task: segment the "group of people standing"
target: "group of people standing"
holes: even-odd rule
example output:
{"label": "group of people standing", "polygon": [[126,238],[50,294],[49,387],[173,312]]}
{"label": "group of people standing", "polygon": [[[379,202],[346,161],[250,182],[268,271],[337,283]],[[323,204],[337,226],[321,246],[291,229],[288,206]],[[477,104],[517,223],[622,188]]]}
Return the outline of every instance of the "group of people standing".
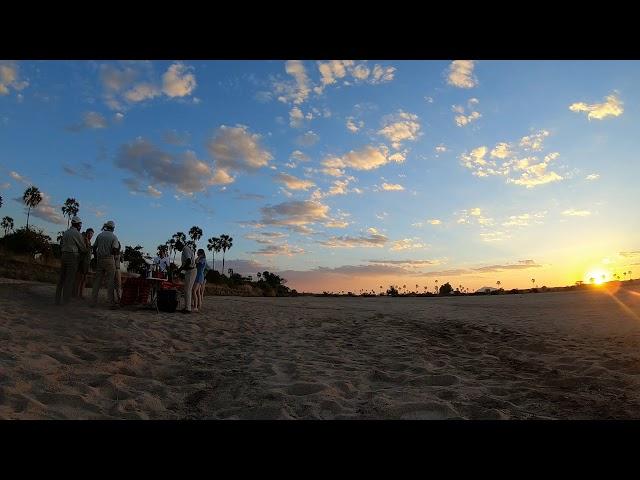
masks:
{"label": "group of people standing", "polygon": [[[92,245],[94,231],[91,227],[82,233],[82,221],[77,215],[71,219],[71,227],[64,232],[61,241],[61,269],[54,300],[57,305],[69,303],[71,297],[82,298],[88,273],[92,264],[92,256],[95,260],[94,275],[92,286],[92,294],[89,302],[90,306],[96,306],[101,284],[106,283],[108,303],[114,307],[119,306],[121,295],[121,282],[120,267],[121,245],[115,233],[115,223],[111,221],[106,222]],[[181,265],[178,269],[178,273],[184,270],[185,278],[184,282],[185,304],[184,313],[198,312],[202,306],[206,280],[207,263],[204,249],[198,249],[196,255],[189,245],[178,242],[175,249],[181,252]],[[153,262],[162,273],[171,273],[171,264],[167,248],[162,248]]]}
{"label": "group of people standing", "polygon": [[71,297],[83,297],[84,288],[93,256],[95,257],[95,274],[92,284],[92,295],[90,301],[90,306],[96,306],[99,292],[103,282],[106,282],[108,302],[112,307],[119,304],[121,286],[120,267],[121,244],[114,233],[115,225],[114,221],[109,221],[104,224],[93,245],[92,240],[94,231],[91,227],[82,233],[82,220],[76,215],[71,220],[71,227],[64,232],[61,241],[61,265],[60,276],[56,287],[55,300],[56,305],[69,303]]}

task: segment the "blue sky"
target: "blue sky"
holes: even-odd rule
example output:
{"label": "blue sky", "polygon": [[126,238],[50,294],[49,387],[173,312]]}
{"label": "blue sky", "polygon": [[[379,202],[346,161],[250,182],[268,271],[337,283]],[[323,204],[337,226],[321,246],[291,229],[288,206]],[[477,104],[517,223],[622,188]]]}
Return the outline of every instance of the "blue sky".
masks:
{"label": "blue sky", "polygon": [[638,122],[640,63],[631,61],[306,61],[56,61],[0,62],[0,193],[5,199],[0,214],[11,216],[19,227],[26,219],[23,206],[14,200],[32,183],[47,195],[32,221],[53,235],[64,227],[59,208],[68,196],[79,200],[85,226],[99,227],[107,220],[114,220],[124,245],[142,244],[149,253],[175,233],[200,225],[206,238],[227,232],[235,239],[227,258],[231,267],[248,274],[265,268],[283,273],[292,287],[311,291],[369,289],[384,284],[433,285],[436,279],[475,288],[501,280],[503,285],[525,287],[533,276],[550,285],[572,283],[595,269],[621,274],[640,262],[640,229],[633,205],[638,203]]}

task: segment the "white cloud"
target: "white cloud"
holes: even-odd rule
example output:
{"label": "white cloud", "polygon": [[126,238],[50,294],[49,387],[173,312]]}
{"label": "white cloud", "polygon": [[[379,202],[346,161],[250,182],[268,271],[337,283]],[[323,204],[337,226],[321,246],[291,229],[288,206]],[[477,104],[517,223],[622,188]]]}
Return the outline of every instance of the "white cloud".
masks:
{"label": "white cloud", "polygon": [[438,219],[431,219],[427,221],[432,225],[438,225],[442,224],[442,221]]}
{"label": "white cloud", "polygon": [[569,109],[574,112],[586,112],[588,120],[595,119],[601,120],[609,116],[616,117],[621,115],[624,111],[623,104],[615,92],[605,97],[605,101],[601,103],[588,104],[583,102],[572,103],[569,107]]}
{"label": "white cloud", "polygon": [[349,117],[348,116],[346,125],[348,130],[354,133],[358,132],[358,131],[364,127],[364,122],[362,121],[354,122],[354,118],[353,117]]}
{"label": "white cloud", "polygon": [[325,169],[330,169],[338,172],[345,168],[350,168],[356,170],[373,170],[392,161],[388,156],[388,149],[385,147],[376,147],[369,145],[359,150],[350,152],[340,157],[327,157],[322,163]]}
{"label": "white cloud", "polygon": [[291,175],[283,173],[279,173],[276,179],[279,183],[283,183],[288,189],[293,190],[307,190],[316,185],[313,181],[301,179]]}
{"label": "white cloud", "polygon": [[77,132],[87,129],[102,129],[107,128],[108,124],[107,120],[104,116],[97,112],[89,111],[91,112],[86,112],[83,116],[83,120],[81,123],[68,127],[68,131]]}
{"label": "white cloud", "polygon": [[315,86],[314,91],[318,94],[322,94],[325,87],[336,84],[340,79],[344,85],[349,85],[353,83],[361,83],[365,82],[374,85],[385,83],[392,81],[396,71],[395,67],[376,64],[371,68],[368,67],[366,62],[356,62],[352,60],[334,60],[326,62],[318,62],[318,66],[321,76],[321,85]]}
{"label": "white cloud", "polygon": [[123,112],[129,106],[158,97],[175,98],[181,98],[191,95],[197,84],[195,76],[192,72],[193,68],[180,63],[173,63],[160,78],[153,71],[151,62],[130,62],[125,65],[104,64],[100,66],[100,75],[104,91],[103,95],[105,102],[110,109]]}
{"label": "white cloud", "polygon": [[539,154],[544,148],[544,140],[550,133],[545,130],[541,130],[533,134],[523,137],[517,142],[512,143],[502,142],[498,143],[492,150],[489,159],[487,155],[489,149],[485,146],[477,147],[469,153],[464,153],[459,157],[462,165],[471,170],[473,175],[478,177],[503,176],[507,183],[512,183],[530,188],[547,183],[563,180],[562,176],[553,171],[549,170],[551,163],[559,157],[559,153],[555,152],[550,153],[540,158]]}
{"label": "white cloud", "polygon": [[[142,192],[139,182],[143,181],[148,184],[158,186],[167,185],[175,187],[180,193],[187,194],[203,191],[209,186],[222,183],[229,183],[227,177],[219,172],[215,172],[209,163],[199,159],[194,152],[188,151],[181,154],[174,154],[163,151],[150,142],[142,138],[138,138],[133,142],[124,145],[120,148],[115,161],[115,165],[134,174],[136,178],[126,181],[130,188]],[[147,190],[143,193],[155,195],[157,190]]]}
{"label": "white cloud", "polygon": [[447,147],[443,144],[440,144],[435,147],[435,151],[438,153],[443,153],[447,151]]}
{"label": "white cloud", "polygon": [[334,236],[325,241],[320,242],[322,245],[330,248],[343,248],[366,247],[383,247],[388,242],[388,238],[379,232],[374,228],[368,228],[366,234],[363,234],[357,237],[349,236]]}
{"label": "white cloud", "polygon": [[164,94],[171,98],[188,96],[194,91],[197,85],[195,76],[192,72],[194,67],[188,67],[181,63],[177,63],[170,66],[168,70],[162,75],[163,86],[162,90]]}
{"label": "white cloud", "polygon": [[591,181],[596,180],[600,178],[600,175],[598,174],[591,174],[586,177],[586,180]]}
{"label": "white cloud", "polygon": [[10,90],[21,91],[29,85],[28,81],[20,79],[20,67],[16,62],[8,61],[0,61],[0,95],[9,95]]}
{"label": "white cloud", "polygon": [[293,81],[276,81],[273,85],[275,93],[279,101],[286,103],[291,103],[299,105],[305,102],[311,91],[310,82],[303,62],[298,60],[290,60],[285,63],[285,69],[286,73],[293,77]]}
{"label": "white cloud", "polygon": [[302,111],[296,106],[290,110],[289,115],[290,120],[289,125],[293,128],[302,128],[304,124],[305,117]]}
{"label": "white cloud", "polygon": [[383,128],[377,132],[392,142],[392,146],[397,149],[401,148],[401,143],[408,140],[414,141],[420,136],[420,123],[417,115],[405,112],[401,110],[396,114],[386,116],[383,120]]}
{"label": "white cloud", "polygon": [[591,214],[591,212],[587,210],[582,210],[568,209],[562,212],[562,214],[566,216],[578,216],[583,217],[592,215]]}
{"label": "white cloud", "polygon": [[387,191],[403,191],[404,187],[403,186],[399,184],[395,184],[383,183],[381,186],[382,190]]}
{"label": "white cloud", "polygon": [[[471,98],[467,104],[467,109],[463,106],[459,105],[455,105],[451,108],[455,112],[459,114],[454,117],[457,127],[463,127],[477,120],[483,116],[479,112],[474,110],[474,105],[477,105],[480,101],[476,98]],[[466,114],[464,113],[468,110],[470,113]]]}
{"label": "white cloud", "polygon": [[277,225],[295,227],[303,227],[309,224],[328,221],[331,219],[328,217],[329,207],[320,202],[307,200],[308,201],[291,201],[285,202],[272,206],[268,206],[261,208],[262,218],[259,222],[265,225]]}
{"label": "white cloud", "polygon": [[405,238],[405,239],[394,241],[389,249],[392,251],[413,250],[427,248],[428,246],[427,244],[423,243],[420,239],[416,238]]}
{"label": "white cloud", "polygon": [[473,74],[474,64],[474,60],[457,60],[450,63],[447,84],[460,88],[472,88],[478,84],[477,80]]}
{"label": "white cloud", "polygon": [[229,127],[221,125],[207,144],[208,153],[215,159],[217,170],[216,183],[231,183],[232,179],[230,172],[241,172],[254,171],[260,168],[268,166],[273,157],[270,153],[260,145],[260,135],[251,133],[246,126],[240,125]]}

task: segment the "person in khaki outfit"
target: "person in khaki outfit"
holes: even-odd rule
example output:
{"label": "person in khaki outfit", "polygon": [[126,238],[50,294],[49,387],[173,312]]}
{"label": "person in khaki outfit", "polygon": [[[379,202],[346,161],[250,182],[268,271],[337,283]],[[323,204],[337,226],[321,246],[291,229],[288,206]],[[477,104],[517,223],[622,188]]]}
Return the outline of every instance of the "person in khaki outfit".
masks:
{"label": "person in khaki outfit", "polygon": [[118,239],[114,233],[115,225],[114,221],[109,221],[103,226],[103,230],[97,237],[94,244],[95,254],[97,262],[92,291],[92,299],[90,305],[94,307],[97,303],[98,294],[104,279],[106,278],[106,283],[108,300],[111,306],[115,306],[114,295],[115,265],[114,255],[117,253],[120,245]]}
{"label": "person in khaki outfit", "polygon": [[71,226],[68,230],[64,232],[61,242],[61,254],[62,252],[60,277],[56,287],[55,300],[56,305],[60,305],[62,299],[63,304],[68,304],[74,288],[79,259],[80,255],[85,255],[88,249],[85,241],[80,232],[82,224],[80,217],[74,216],[71,221]]}

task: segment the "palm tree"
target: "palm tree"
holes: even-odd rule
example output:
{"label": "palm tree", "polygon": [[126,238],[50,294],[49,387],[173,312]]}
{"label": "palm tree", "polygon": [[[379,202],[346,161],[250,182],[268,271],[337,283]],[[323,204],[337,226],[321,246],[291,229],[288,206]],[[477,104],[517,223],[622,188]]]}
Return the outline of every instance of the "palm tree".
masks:
{"label": "palm tree", "polygon": [[533,277],[531,280],[532,284],[532,289],[535,283],[535,279]]}
{"label": "palm tree", "polygon": [[4,216],[0,225],[4,230],[4,233],[5,237],[8,233],[8,232],[13,230],[14,226],[14,222],[12,218],[8,216]]}
{"label": "palm tree", "polygon": [[26,228],[29,229],[29,224],[30,210],[36,207],[42,200],[42,195],[38,188],[33,185],[25,190],[23,196],[23,200],[24,204],[28,207],[28,212]]}
{"label": "palm tree", "polygon": [[202,229],[196,226],[192,226],[188,233],[190,238],[193,242],[194,248],[194,252],[196,248],[197,248],[196,243],[202,236],[203,234]]}
{"label": "palm tree", "polygon": [[501,283],[502,282],[498,280],[496,283],[499,290]]}
{"label": "palm tree", "polygon": [[628,272],[629,276],[629,280],[632,280],[631,276],[632,272],[630,269]]}
{"label": "palm tree", "polygon": [[435,280],[435,291],[436,295],[438,292],[438,288],[437,283],[438,285],[438,280]]}
{"label": "palm tree", "polygon": [[[186,235],[182,232],[177,232],[172,236],[172,240],[173,238],[175,242],[175,247],[177,247],[179,242],[182,246],[186,243]],[[174,248],[174,260],[176,254],[177,248]]]}
{"label": "palm tree", "polygon": [[233,243],[233,238],[228,235],[224,234],[223,233],[220,237],[220,246],[223,252],[223,259],[222,270],[224,273],[224,267],[225,255],[226,251],[230,249],[232,247]]}
{"label": "palm tree", "polygon": [[219,244],[220,240],[218,237],[212,237],[208,239],[207,249],[211,252],[212,252],[212,265],[214,272],[215,270],[215,253],[213,252],[219,252],[220,250]]}
{"label": "palm tree", "polygon": [[258,281],[262,280],[261,279],[262,274],[261,272],[257,272]]}
{"label": "palm tree", "polygon": [[67,198],[61,209],[64,216],[68,217],[68,228],[70,224],[70,219],[74,216],[79,212],[79,208],[80,206],[78,201],[74,198]]}

